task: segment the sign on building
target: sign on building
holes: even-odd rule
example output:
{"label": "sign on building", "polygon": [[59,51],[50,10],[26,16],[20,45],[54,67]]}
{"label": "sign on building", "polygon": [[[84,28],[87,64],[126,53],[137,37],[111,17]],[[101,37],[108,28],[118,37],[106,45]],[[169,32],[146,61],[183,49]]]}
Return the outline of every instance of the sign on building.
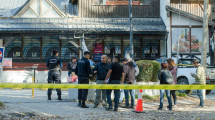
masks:
{"label": "sign on building", "polygon": [[[129,1],[106,1],[106,5],[129,5]],[[132,5],[140,5],[140,1],[132,1]]]}

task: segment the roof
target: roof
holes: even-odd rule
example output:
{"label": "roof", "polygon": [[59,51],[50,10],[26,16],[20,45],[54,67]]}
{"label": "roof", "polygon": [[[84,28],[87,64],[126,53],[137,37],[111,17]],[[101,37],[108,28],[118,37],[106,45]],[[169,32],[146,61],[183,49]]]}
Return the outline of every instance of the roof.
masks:
{"label": "roof", "polygon": [[[170,11],[174,13],[179,14],[183,16],[194,20],[199,22],[203,23],[203,18],[196,15],[194,15],[190,13],[183,11],[179,9],[174,8],[170,6],[166,6],[167,11]],[[208,25],[215,27],[215,22],[214,22],[210,20],[208,20]]]}
{"label": "roof", "polygon": [[0,17],[10,17],[14,15],[27,1],[28,3],[28,0],[0,0]]}
{"label": "roof", "polygon": [[[35,1],[33,0],[0,0],[0,17],[12,17],[10,16],[18,15],[23,9],[25,10],[31,2]],[[49,3],[54,5],[52,6],[57,9],[54,10],[57,10],[59,13],[60,14],[63,16],[65,16],[64,12],[61,8],[60,6],[62,5],[60,4],[66,1],[69,1],[67,0],[48,0]]]}
{"label": "roof", "polygon": [[[24,31],[45,30],[66,30],[73,31],[77,30],[86,31],[130,31],[129,20],[128,18],[10,18],[8,19],[0,19],[0,31]],[[160,18],[133,18],[133,31],[148,31],[150,32],[155,31],[162,32],[166,32],[166,27],[162,19]]]}

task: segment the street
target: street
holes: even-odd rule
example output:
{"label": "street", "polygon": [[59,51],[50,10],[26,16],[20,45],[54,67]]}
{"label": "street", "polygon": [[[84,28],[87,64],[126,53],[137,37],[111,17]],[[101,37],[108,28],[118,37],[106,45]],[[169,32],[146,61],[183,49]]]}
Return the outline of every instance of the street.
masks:
{"label": "street", "polygon": [[[2,115],[9,117],[13,117],[17,119],[20,117],[36,116],[41,119],[41,118],[64,119],[128,119],[126,120],[133,119],[161,120],[174,119],[183,119],[187,120],[196,119],[202,119],[206,120],[207,119],[212,120],[215,116],[215,107],[214,103],[215,95],[213,94],[209,94],[206,99],[212,100],[211,105],[207,103],[204,108],[199,109],[193,108],[196,106],[196,102],[188,100],[178,100],[178,109],[174,109],[173,111],[169,111],[166,109],[159,111],[157,109],[160,102],[151,102],[143,103],[144,113],[134,113],[132,109],[128,109],[120,108],[118,112],[107,111],[100,105],[97,109],[93,108],[93,103],[86,103],[91,108],[87,109],[77,107],[77,102],[72,102],[69,100],[67,98],[68,91],[62,91],[62,101],[55,100],[57,99],[56,91],[53,89],[52,100],[50,101],[47,100],[47,91],[43,90],[35,89],[35,98],[31,98],[31,90],[22,90],[2,89],[0,92],[0,101],[6,105],[5,109],[0,110]],[[191,98],[197,96],[192,93]],[[167,102],[165,101],[163,106],[167,106]]]}

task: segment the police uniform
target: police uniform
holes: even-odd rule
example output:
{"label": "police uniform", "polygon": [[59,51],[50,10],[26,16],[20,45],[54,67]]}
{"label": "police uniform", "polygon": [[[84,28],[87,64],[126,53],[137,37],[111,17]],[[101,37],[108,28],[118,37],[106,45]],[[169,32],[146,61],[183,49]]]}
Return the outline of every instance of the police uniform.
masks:
{"label": "police uniform", "polygon": [[[75,72],[75,73],[78,77],[78,84],[89,84],[89,76],[91,73],[92,72],[91,69],[89,60],[85,58],[83,58],[79,60],[76,67]],[[78,89],[78,96],[79,102],[78,106],[80,106],[84,108],[88,108],[85,104],[85,102],[87,98],[88,93],[88,89]]]}
{"label": "police uniform", "polygon": [[[49,67],[48,78],[48,83],[52,83],[61,84],[61,68],[63,67],[61,58],[55,55],[51,56],[49,59],[48,57],[47,64],[48,69]],[[56,89],[58,97],[58,100],[61,100],[61,89]],[[48,97],[51,97],[47,99],[51,100],[52,89],[48,89]]]}

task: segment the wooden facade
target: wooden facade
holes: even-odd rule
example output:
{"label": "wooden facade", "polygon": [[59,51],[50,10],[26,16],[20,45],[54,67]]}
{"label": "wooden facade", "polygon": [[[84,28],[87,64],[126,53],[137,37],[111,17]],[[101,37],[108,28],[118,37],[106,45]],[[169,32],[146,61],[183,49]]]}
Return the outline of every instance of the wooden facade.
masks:
{"label": "wooden facade", "polygon": [[[128,18],[129,16],[129,6],[127,5],[99,5],[95,4],[95,0],[79,0],[78,3],[79,13],[79,17],[96,18]],[[147,18],[154,17],[160,17],[160,0],[151,0],[151,4],[149,5],[133,5],[133,11],[132,11],[134,19],[135,18],[140,18],[149,17]]]}
{"label": "wooden facade", "polygon": [[[204,1],[202,0],[190,1],[192,0],[171,0],[170,2],[170,6],[174,8],[180,9],[181,10],[192,14],[200,17],[203,17]],[[211,2],[209,2],[208,11],[209,9],[209,18],[211,21],[212,16],[211,18]]]}

